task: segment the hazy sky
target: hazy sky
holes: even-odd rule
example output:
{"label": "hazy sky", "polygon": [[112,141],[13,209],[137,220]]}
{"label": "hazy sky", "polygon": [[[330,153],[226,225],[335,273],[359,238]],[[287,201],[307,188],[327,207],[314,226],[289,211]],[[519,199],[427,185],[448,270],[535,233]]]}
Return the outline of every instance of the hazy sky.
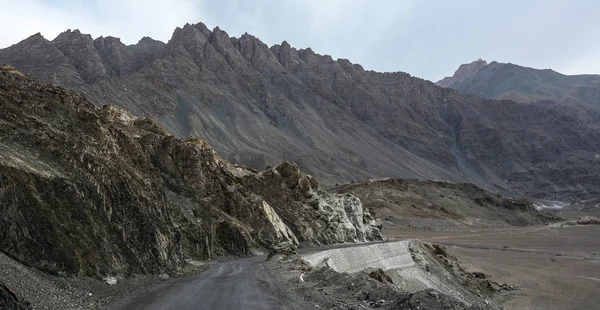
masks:
{"label": "hazy sky", "polygon": [[311,47],[315,52],[348,59],[369,69],[380,71],[402,71],[434,81],[453,73],[458,65],[482,58],[488,61],[510,62],[537,68],[551,68],[566,74],[595,73],[600,75],[600,1],[596,0],[324,0],[174,0],[165,1],[143,0],[0,0],[3,13],[0,19],[0,48],[6,47],[40,31],[47,39],[52,39],[65,29],[78,29],[95,37],[102,35],[120,37],[125,44],[135,43],[144,35],[167,42],[176,26],[203,21],[210,29],[216,26],[237,37],[246,32],[256,36],[269,45],[287,40],[292,46],[299,48]]}

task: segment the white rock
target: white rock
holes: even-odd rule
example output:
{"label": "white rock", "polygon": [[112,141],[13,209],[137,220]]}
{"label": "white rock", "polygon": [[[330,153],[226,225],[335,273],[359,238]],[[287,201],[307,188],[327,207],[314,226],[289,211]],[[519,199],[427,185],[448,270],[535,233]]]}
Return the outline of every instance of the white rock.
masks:
{"label": "white rock", "polygon": [[198,261],[191,259],[186,259],[186,262],[191,265],[196,266],[196,267],[204,265],[204,263],[200,261]]}
{"label": "white rock", "polygon": [[278,237],[281,241],[286,241],[290,242],[295,245],[298,245],[299,243],[296,237],[289,227],[285,225],[279,216],[271,206],[265,201],[263,201],[262,205],[264,213],[275,229]]}
{"label": "white rock", "polygon": [[104,282],[105,282],[110,285],[115,285],[117,284],[117,280],[116,278],[111,276],[106,276],[108,277],[104,278]]}

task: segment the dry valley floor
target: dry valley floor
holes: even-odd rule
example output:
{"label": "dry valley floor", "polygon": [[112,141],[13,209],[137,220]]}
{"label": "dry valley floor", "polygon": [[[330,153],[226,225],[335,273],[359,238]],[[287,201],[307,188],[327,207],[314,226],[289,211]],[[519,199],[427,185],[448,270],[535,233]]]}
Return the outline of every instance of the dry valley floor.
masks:
{"label": "dry valley floor", "polygon": [[505,292],[497,296],[495,302],[508,309],[600,309],[600,233],[600,225],[562,226],[561,223],[542,226],[484,229],[469,231],[406,230],[384,229],[384,234],[391,238],[418,238],[424,241],[445,244],[449,254],[453,255],[470,271],[482,271],[495,282],[515,285],[519,290]]}

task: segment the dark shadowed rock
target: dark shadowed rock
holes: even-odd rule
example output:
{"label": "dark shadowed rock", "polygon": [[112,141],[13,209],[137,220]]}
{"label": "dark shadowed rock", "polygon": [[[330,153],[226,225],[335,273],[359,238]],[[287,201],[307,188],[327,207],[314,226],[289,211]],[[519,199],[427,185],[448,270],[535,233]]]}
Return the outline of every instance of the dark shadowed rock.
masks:
{"label": "dark shadowed rock", "polygon": [[21,298],[17,293],[10,288],[5,285],[1,280],[0,283],[0,309],[5,310],[27,310],[32,309],[29,303]]}
{"label": "dark shadowed rock", "polygon": [[393,281],[392,278],[388,275],[387,275],[383,269],[379,268],[379,269],[371,271],[368,276],[382,283],[392,283],[393,285]]}

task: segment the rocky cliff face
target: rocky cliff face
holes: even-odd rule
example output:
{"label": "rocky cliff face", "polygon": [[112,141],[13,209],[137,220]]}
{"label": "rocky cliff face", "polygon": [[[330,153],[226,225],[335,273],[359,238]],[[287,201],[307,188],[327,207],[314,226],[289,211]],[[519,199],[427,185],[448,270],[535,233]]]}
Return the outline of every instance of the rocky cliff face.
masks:
{"label": "rocky cliff face", "polygon": [[166,133],[163,128],[150,119],[136,117],[114,106],[107,106],[97,109],[81,95],[63,88],[30,80],[12,68],[1,68],[0,73],[0,250],[26,264],[50,272],[97,276],[168,272],[178,269],[190,259],[201,260],[224,255],[243,255],[282,242],[327,244],[381,239],[379,224],[355,197],[330,194],[320,188],[315,180],[301,173],[296,164],[286,163],[259,173],[221,159],[205,141],[195,138],[179,139]]}
{"label": "rocky cliff face", "polygon": [[[115,104],[137,115],[151,117],[176,136],[198,136],[208,141],[225,158],[258,169],[286,160],[296,162],[302,169],[328,184],[372,177],[396,177],[469,181],[494,191],[540,198],[565,199],[591,198],[598,194],[600,141],[600,131],[592,119],[582,123],[580,114],[568,113],[548,104],[537,103],[525,104],[487,100],[464,95],[403,73],[379,73],[365,70],[358,64],[317,54],[310,49],[295,49],[286,42],[269,47],[249,34],[233,39],[218,27],[211,31],[201,23],[176,29],[171,40],[165,45],[147,39],[128,47],[114,39],[92,39],[76,31],[67,32],[50,42],[38,35],[0,51],[0,63],[13,64],[29,76],[66,85],[84,93],[95,105]],[[463,78],[485,65],[483,61],[461,70]]]}
{"label": "rocky cliff face", "polygon": [[274,208],[288,226],[292,228],[293,232],[304,240],[317,245],[344,242],[362,242],[381,239],[380,228],[381,224],[362,204],[359,199],[351,195],[332,194],[318,187],[315,180],[302,174],[297,165],[288,162],[284,163],[274,168],[270,168],[256,175],[248,175],[244,177],[243,183],[253,191],[258,191]]}

